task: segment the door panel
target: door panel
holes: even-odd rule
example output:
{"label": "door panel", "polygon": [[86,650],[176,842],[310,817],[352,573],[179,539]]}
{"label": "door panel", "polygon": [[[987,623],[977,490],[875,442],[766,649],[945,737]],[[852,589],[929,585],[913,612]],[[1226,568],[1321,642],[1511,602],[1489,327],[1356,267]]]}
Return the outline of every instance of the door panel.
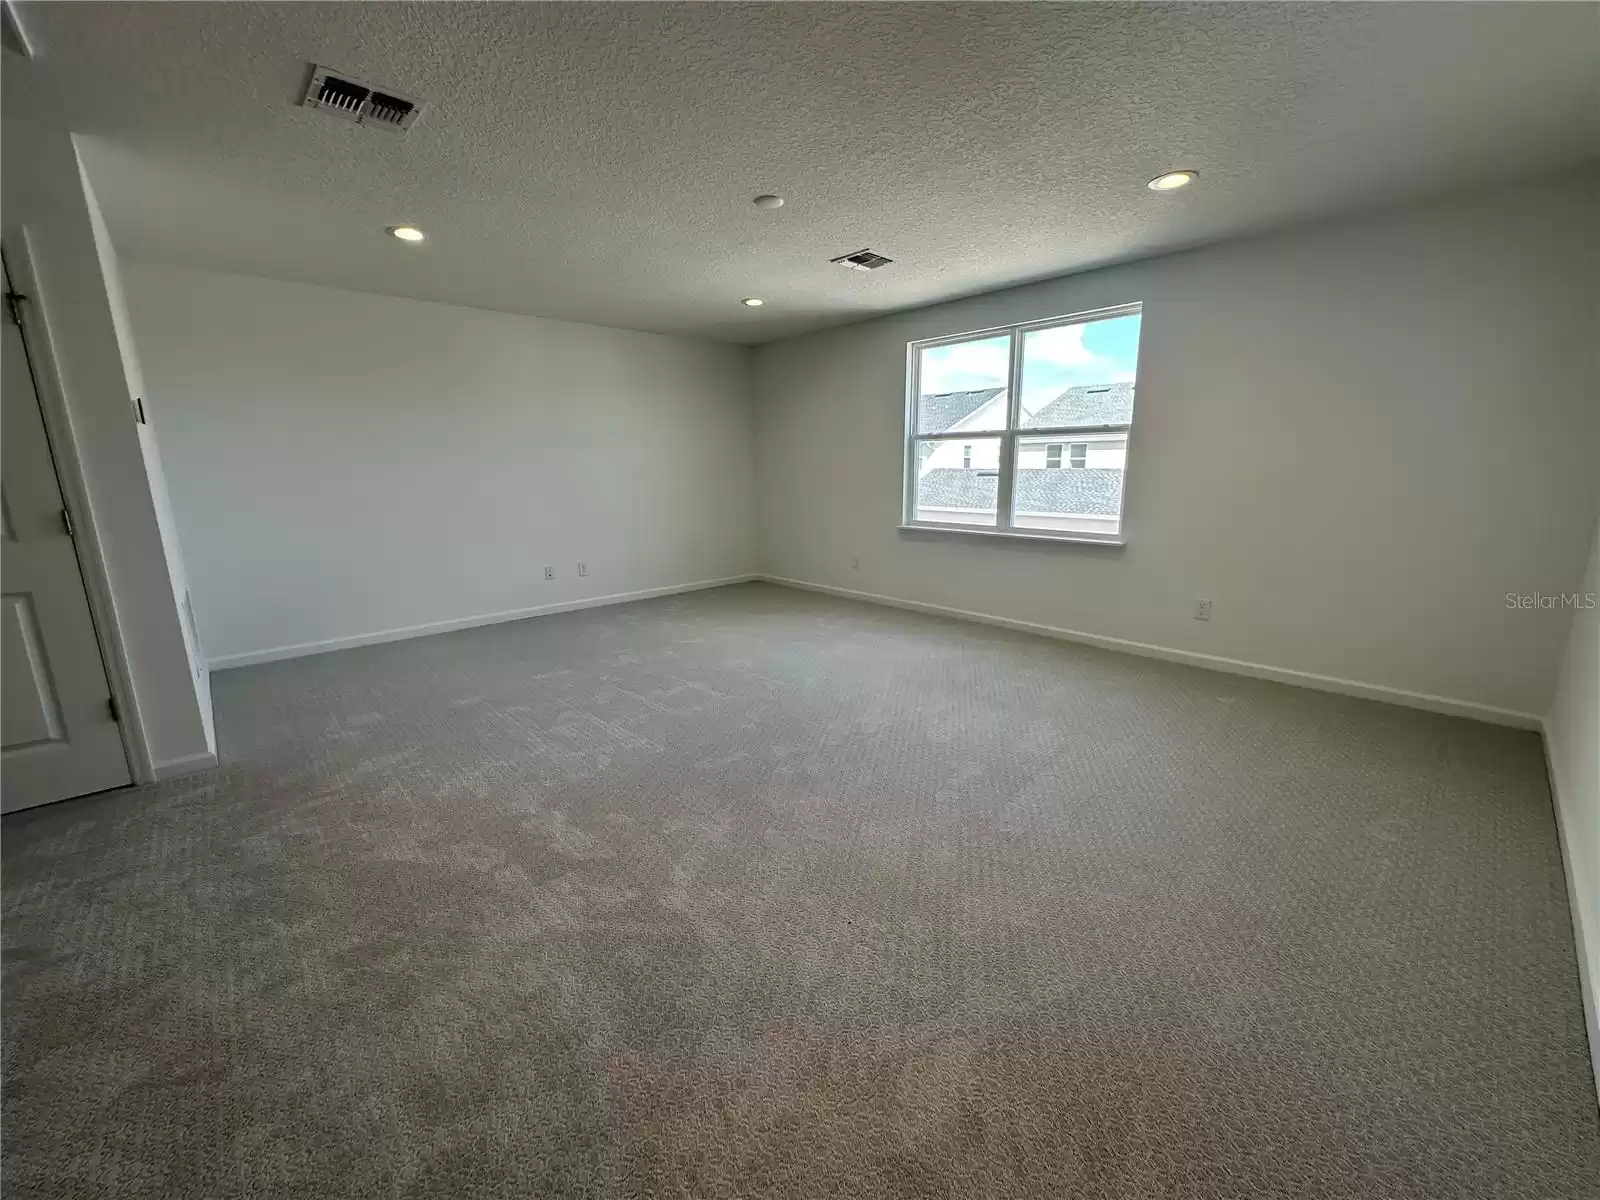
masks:
{"label": "door panel", "polygon": [[30,596],[23,594],[6,594],[0,602],[0,661],[6,664],[3,674],[3,692],[0,696],[0,741],[6,749],[19,749],[45,742],[58,742],[66,740],[59,705]]}
{"label": "door panel", "polygon": [[3,404],[3,427],[0,431],[0,608],[0,810],[7,811],[128,784],[131,777],[110,701],[110,691],[21,332],[7,311],[0,351],[0,400]]}

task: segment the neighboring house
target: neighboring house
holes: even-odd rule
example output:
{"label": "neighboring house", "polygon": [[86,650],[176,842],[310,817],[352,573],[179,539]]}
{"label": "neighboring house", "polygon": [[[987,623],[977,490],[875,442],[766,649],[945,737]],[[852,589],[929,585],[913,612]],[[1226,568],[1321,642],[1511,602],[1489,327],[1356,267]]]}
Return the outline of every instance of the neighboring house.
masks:
{"label": "neighboring house", "polygon": [[[1090,532],[1113,532],[1119,527],[1127,435],[1121,430],[1019,437],[1013,523],[1019,527]],[[925,444],[929,452],[919,461],[916,494],[916,519],[951,524],[991,524],[996,507],[1001,439],[995,431],[1005,426],[1008,388],[988,388],[919,397],[919,432],[972,432],[972,440],[954,439]],[[1024,409],[1023,428],[1128,424],[1131,420],[1135,386],[1132,382],[1069,387],[1033,413]]]}
{"label": "neighboring house", "polygon": [[993,387],[983,389],[923,395],[918,400],[918,433],[937,433],[968,428],[993,428],[994,414],[997,408],[1001,414],[998,418],[1002,425],[1006,388]]}
{"label": "neighboring house", "polygon": [[1135,385],[1130,382],[1078,386],[1067,389],[1026,420],[1025,424],[1042,428],[1073,425],[1126,424],[1131,423]]}

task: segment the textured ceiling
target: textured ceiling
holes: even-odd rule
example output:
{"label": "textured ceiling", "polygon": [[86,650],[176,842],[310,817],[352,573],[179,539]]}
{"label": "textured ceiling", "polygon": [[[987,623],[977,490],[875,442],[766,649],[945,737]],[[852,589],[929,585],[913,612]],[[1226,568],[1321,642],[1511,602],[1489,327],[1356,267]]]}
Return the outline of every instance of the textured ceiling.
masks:
{"label": "textured ceiling", "polygon": [[[1325,215],[1564,166],[1600,155],[1600,18],[1592,4],[715,4],[23,3],[19,10],[38,57],[5,60],[3,111],[94,135],[86,160],[119,247],[131,256],[624,327],[755,342],[931,301]],[[314,60],[426,100],[422,121],[405,137],[357,128],[296,105]],[[1200,186],[1163,197],[1143,188],[1148,177],[1180,165],[1201,171]],[[868,245],[897,261],[874,274],[845,271],[826,260]],[[405,220],[429,231],[426,247],[405,248],[382,231]],[[779,211],[756,210],[749,199],[769,190],[789,198]],[[749,294],[767,298],[759,311],[736,303]]]}

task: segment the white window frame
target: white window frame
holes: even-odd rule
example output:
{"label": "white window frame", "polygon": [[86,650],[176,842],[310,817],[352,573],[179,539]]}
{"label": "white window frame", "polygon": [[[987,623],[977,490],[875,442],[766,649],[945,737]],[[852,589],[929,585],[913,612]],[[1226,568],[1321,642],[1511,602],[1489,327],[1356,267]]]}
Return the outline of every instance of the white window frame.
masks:
{"label": "white window frame", "polygon": [[[1126,513],[1119,507],[1118,532],[1055,531],[1013,526],[1012,516],[1018,441],[1021,437],[1033,440],[1049,436],[1067,443],[1072,435],[1120,433],[1128,440],[1129,449],[1124,451],[1123,498],[1125,509],[1132,420],[1122,423],[1019,428],[1024,335],[1032,331],[1093,322],[1126,315],[1142,314],[1142,304],[1138,302],[1090,311],[908,342],[904,429],[902,530],[921,530],[1063,542],[1085,542],[1119,546],[1126,542]],[[916,429],[921,352],[930,348],[1002,336],[1009,337],[1006,424],[1004,430],[965,430],[919,435]],[[916,520],[917,447],[919,443],[972,439],[976,435],[1001,439],[996,521],[992,527]],[[1141,324],[1138,353],[1142,356],[1144,331]]]}

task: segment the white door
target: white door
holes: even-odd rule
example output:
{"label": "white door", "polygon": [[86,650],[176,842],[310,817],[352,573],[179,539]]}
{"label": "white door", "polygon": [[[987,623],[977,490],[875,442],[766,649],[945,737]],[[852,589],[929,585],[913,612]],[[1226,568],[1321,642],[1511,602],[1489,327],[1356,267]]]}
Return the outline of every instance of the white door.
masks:
{"label": "white door", "polygon": [[0,811],[8,811],[129,784],[131,778],[60,488],[21,331],[6,304],[0,370],[0,400],[4,409],[0,434],[0,632]]}

